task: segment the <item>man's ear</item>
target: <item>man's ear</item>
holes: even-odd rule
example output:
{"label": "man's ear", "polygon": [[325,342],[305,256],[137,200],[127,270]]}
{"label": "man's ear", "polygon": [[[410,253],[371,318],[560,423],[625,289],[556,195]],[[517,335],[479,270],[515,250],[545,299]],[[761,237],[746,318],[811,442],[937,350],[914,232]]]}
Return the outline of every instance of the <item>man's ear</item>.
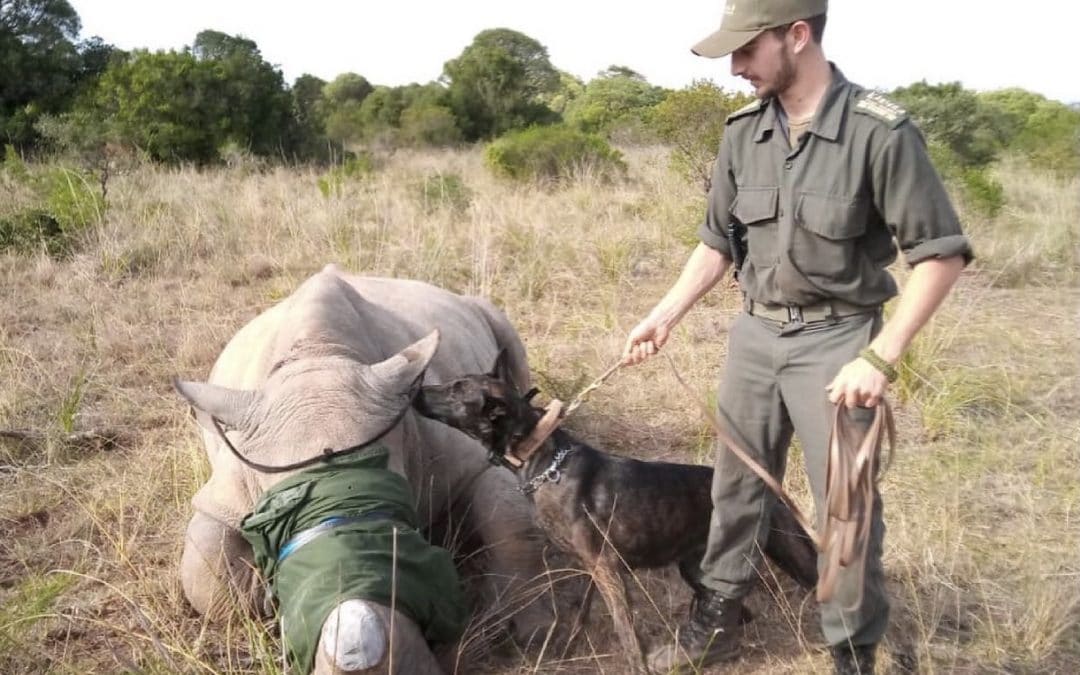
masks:
{"label": "man's ear", "polygon": [[801,52],[812,40],[812,32],[808,21],[796,21],[789,29],[788,34],[792,39],[792,45],[795,53]]}

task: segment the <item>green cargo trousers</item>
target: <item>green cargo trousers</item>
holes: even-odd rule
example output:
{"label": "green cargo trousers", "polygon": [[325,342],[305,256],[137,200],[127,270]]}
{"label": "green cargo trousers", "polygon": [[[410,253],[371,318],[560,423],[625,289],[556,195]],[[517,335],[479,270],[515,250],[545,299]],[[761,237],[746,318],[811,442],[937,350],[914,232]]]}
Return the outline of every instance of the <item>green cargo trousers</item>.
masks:
{"label": "green cargo trousers", "polygon": [[[783,479],[792,433],[800,440],[819,522],[824,506],[827,451],[832,415],[825,387],[845,364],[854,359],[881,327],[880,311],[810,323],[796,332],[782,331],[781,323],[743,313],[736,319],[729,333],[729,352],[719,391],[718,404],[721,417],[735,440],[778,479]],[[713,511],[706,551],[701,564],[704,585],[726,597],[742,598],[757,578],[768,533],[769,515],[777,499],[734,454],[718,443],[712,492]],[[841,572],[834,600],[821,606],[822,629],[830,646],[850,641],[855,645],[875,644],[882,639],[888,620],[889,608],[881,559],[884,530],[881,499],[875,488],[873,517],[861,606],[845,612],[857,595],[857,574]],[[852,410],[852,420],[867,429],[874,415],[871,409]],[[819,556],[819,570],[825,561]]]}

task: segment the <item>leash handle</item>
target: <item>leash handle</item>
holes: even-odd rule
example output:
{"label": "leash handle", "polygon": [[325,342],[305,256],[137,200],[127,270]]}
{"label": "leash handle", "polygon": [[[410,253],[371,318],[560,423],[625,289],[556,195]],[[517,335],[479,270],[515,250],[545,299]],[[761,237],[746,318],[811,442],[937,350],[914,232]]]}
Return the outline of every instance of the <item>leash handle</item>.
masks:
{"label": "leash handle", "polygon": [[888,437],[890,458],[895,446],[895,429],[891,409],[883,398],[876,407],[873,421],[861,438],[842,404],[835,406],[830,434],[826,472],[826,496],[823,538],[826,543],[826,561],[821,573],[817,590],[817,601],[826,603],[833,598],[841,569],[853,569],[857,576],[858,592],[846,610],[852,610],[861,605],[868,548],[871,534],[873,503],[883,441]]}

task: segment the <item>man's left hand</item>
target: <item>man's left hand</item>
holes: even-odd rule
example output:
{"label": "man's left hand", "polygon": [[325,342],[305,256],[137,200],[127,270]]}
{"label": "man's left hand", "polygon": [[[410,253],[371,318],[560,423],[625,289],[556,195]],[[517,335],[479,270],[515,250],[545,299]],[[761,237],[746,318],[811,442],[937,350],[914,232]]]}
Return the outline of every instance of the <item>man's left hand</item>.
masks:
{"label": "man's left hand", "polygon": [[834,404],[842,403],[849,409],[856,407],[874,407],[881,401],[888,386],[888,381],[885,375],[864,359],[857,358],[844,366],[826,388],[830,402]]}

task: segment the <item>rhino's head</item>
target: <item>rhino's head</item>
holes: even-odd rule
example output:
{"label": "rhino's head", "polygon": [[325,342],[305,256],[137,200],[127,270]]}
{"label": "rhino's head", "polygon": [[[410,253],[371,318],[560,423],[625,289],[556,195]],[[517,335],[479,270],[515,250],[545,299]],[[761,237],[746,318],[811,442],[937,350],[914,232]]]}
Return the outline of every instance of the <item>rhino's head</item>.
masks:
{"label": "rhino's head", "polygon": [[337,451],[369,441],[397,420],[417,390],[420,378],[434,354],[439,342],[439,334],[436,330],[387,359],[373,364],[361,363],[350,349],[316,340],[298,341],[271,370],[261,388],[257,390],[240,390],[203,382],[174,381],[175,388],[194,408],[202,424],[208,428],[211,416],[238,433],[236,445],[245,456],[258,457],[260,462],[279,465],[301,461],[328,450]]}

